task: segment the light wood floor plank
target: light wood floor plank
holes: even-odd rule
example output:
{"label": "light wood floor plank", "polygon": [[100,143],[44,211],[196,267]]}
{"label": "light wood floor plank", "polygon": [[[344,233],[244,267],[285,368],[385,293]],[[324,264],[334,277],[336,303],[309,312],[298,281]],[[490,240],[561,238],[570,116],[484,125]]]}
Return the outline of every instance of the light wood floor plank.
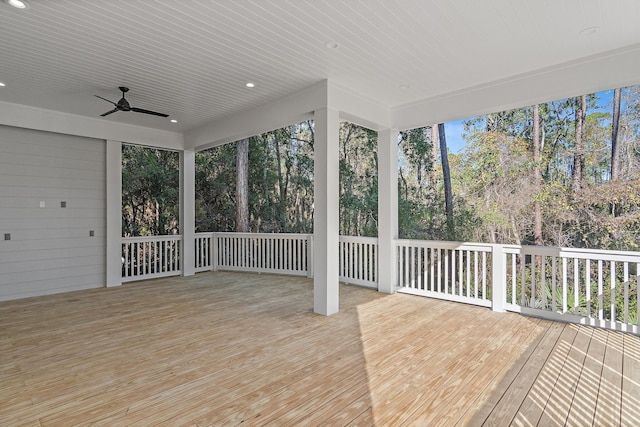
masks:
{"label": "light wood floor plank", "polygon": [[534,383],[522,402],[512,422],[514,425],[523,426],[533,426],[537,425],[556,386],[569,353],[572,345],[579,329],[567,324],[563,329],[561,334]]}
{"label": "light wood floor plank", "polygon": [[[573,325],[569,327],[577,330],[577,334],[569,349],[567,356],[560,371],[559,376],[545,407],[538,425],[564,425],[575,394],[582,371],[587,352],[593,331],[591,328],[579,328]],[[588,422],[591,420],[587,419],[582,422]]]}
{"label": "light wood floor plank", "polygon": [[640,426],[640,405],[637,404],[640,400],[640,338],[635,336],[627,335],[623,335],[623,365],[622,370],[623,374],[622,393],[621,421],[623,425],[627,425]]}
{"label": "light wood floor plank", "polygon": [[567,392],[574,400],[554,407],[559,420],[580,421],[591,410],[597,425],[638,424],[638,337],[528,318],[513,313],[499,314],[483,308],[402,294],[386,295],[351,286],[340,286],[341,312],[329,317],[313,314],[313,286],[309,278],[217,272],[126,284],[116,288],[88,290],[0,303],[0,426],[157,426],[282,425],[478,425],[511,419],[514,425],[536,424],[559,396],[551,390],[565,380],[577,386]]}
{"label": "light wood floor plank", "polygon": [[521,403],[529,392],[539,375],[551,351],[556,345],[558,339],[564,329],[565,325],[560,323],[548,322],[544,334],[530,345],[529,350],[515,366],[505,379],[502,387],[497,388],[494,399],[489,399],[485,401],[486,408],[476,413],[471,421],[471,425],[482,425],[496,427],[510,424],[515,417]]}
{"label": "light wood floor plank", "polygon": [[602,331],[594,329],[586,351],[579,379],[572,399],[570,408],[566,423],[567,425],[574,426],[589,424],[594,418],[599,386],[603,368],[606,345],[606,338],[604,341]]}
{"label": "light wood floor plank", "polygon": [[593,427],[597,427],[607,425],[621,425],[622,386],[623,378],[622,374],[623,364],[623,343],[624,335],[622,334],[605,331],[597,331],[594,335],[606,341],[603,370],[599,382],[598,395],[594,415]]}

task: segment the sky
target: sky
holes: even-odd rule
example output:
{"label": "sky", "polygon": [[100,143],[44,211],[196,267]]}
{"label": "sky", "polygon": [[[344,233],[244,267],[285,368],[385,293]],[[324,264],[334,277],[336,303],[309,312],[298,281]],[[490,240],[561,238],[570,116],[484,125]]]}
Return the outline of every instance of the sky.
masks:
{"label": "sky", "polygon": [[[445,123],[446,142],[450,153],[459,153],[464,147],[466,143],[463,138],[464,128],[462,122],[467,119],[459,120]],[[598,110],[605,112],[610,110],[611,106],[611,101],[613,94],[613,90],[609,90],[596,93],[596,103],[598,107]]]}

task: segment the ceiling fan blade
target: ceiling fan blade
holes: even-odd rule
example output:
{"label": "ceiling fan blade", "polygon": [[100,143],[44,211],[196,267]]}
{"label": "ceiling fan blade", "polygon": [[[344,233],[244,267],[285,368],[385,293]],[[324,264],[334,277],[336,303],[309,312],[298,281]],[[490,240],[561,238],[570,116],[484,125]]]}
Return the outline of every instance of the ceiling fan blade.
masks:
{"label": "ceiling fan blade", "polygon": [[135,112],[147,114],[154,115],[162,117],[168,117],[169,115],[148,110],[132,107],[131,110]]}
{"label": "ceiling fan blade", "polygon": [[106,101],[114,105],[114,106],[118,106],[117,105],[116,103],[112,101],[97,95],[93,95],[96,97]]}
{"label": "ceiling fan blade", "polygon": [[111,114],[118,111],[118,108],[116,108],[103,114],[101,114],[101,117],[103,117]]}

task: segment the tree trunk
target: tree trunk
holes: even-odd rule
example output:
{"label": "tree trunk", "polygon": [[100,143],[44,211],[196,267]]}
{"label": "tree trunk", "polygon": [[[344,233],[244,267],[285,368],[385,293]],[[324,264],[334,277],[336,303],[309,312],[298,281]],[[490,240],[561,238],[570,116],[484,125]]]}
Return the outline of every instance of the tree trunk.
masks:
{"label": "tree trunk", "polygon": [[282,170],[282,159],[280,149],[280,143],[278,138],[276,137],[274,141],[276,153],[277,170],[278,182],[278,196],[279,194],[278,213],[277,217],[279,224],[280,232],[284,232],[286,227],[286,193]]}
{"label": "tree trunk", "polygon": [[586,95],[576,98],[575,123],[575,137],[573,175],[572,182],[574,191],[578,191],[584,187],[585,175],[584,171],[585,159],[585,146],[586,124]]}
{"label": "tree trunk", "polygon": [[543,245],[542,231],[542,213],[541,204],[538,198],[542,186],[541,163],[540,125],[539,110],[539,105],[535,104],[533,108],[533,143],[534,177],[534,182],[536,197],[534,204],[534,240],[535,244],[541,246]]}
{"label": "tree trunk", "polygon": [[248,198],[248,165],[249,139],[245,138],[237,142],[236,171],[236,231],[241,232],[249,232]]}
{"label": "tree trunk", "polygon": [[441,156],[441,161],[443,173],[444,187],[445,199],[447,234],[449,239],[453,238],[454,231],[453,214],[453,207],[452,192],[450,172],[448,160],[448,152],[446,142],[444,123],[441,123],[437,125],[438,127],[439,141]]}
{"label": "tree trunk", "polygon": [[438,134],[438,130],[437,126],[433,125],[431,127],[432,158],[432,162],[430,175],[430,179],[431,193],[435,195],[436,189],[436,175],[438,155],[438,141],[439,139]]}
{"label": "tree trunk", "polygon": [[619,178],[619,160],[618,137],[620,117],[621,95],[621,88],[614,89],[613,102],[612,131],[611,142],[611,181],[617,181]]}

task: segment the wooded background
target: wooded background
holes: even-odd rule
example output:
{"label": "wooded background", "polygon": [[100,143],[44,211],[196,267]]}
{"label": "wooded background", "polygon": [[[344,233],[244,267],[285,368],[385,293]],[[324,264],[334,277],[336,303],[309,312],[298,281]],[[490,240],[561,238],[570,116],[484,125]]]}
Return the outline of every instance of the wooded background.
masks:
{"label": "wooded background", "polygon": [[[442,124],[400,132],[399,145],[399,225],[401,238],[468,241],[629,250],[640,250],[640,87],[629,87],[611,91],[565,99],[469,119],[463,122],[465,147],[456,152],[448,152],[445,128]],[[312,233],[313,229],[313,121],[307,121],[196,154],[196,231],[238,231]],[[123,149],[123,236],[178,233],[179,158],[177,153],[126,145]],[[377,133],[348,122],[341,122],[340,130],[340,235],[377,236]]]}

